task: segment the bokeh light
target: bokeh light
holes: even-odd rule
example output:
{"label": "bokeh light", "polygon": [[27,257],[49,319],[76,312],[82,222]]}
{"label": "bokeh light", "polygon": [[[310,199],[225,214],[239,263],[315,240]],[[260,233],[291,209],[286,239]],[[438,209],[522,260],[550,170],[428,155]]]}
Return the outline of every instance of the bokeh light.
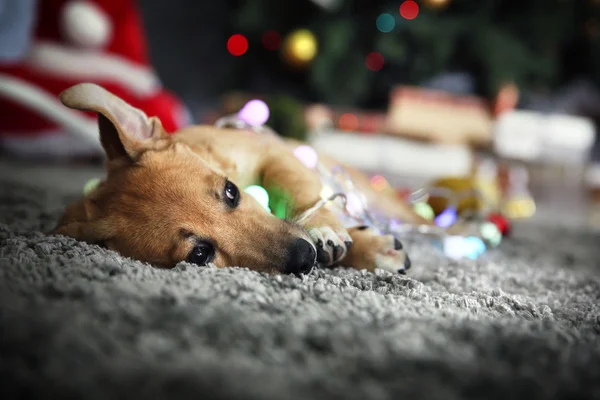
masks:
{"label": "bokeh light", "polygon": [[266,103],[261,100],[255,99],[248,102],[238,113],[238,117],[245,122],[252,126],[262,126],[268,121],[270,113],[269,109]]}
{"label": "bokeh light", "polygon": [[453,259],[460,259],[465,258],[472,259],[476,259],[486,251],[486,245],[481,239],[473,236],[466,237],[458,236],[448,236],[443,239],[443,247],[445,255]]}
{"label": "bokeh light", "polygon": [[281,219],[286,219],[291,215],[289,214],[294,208],[294,203],[293,198],[288,191],[282,188],[275,186],[271,186],[269,189],[269,204],[268,204],[272,214]]}
{"label": "bokeh light", "polygon": [[293,153],[307,168],[313,169],[317,166],[318,162],[318,156],[315,150],[311,146],[305,145],[301,145],[294,149]]}
{"label": "bokeh light", "polygon": [[388,13],[382,13],[376,20],[376,26],[379,31],[385,33],[391,32],[394,29],[395,25],[395,17]]}
{"label": "bokeh light", "polygon": [[339,125],[342,130],[347,131],[353,131],[357,129],[359,125],[358,117],[355,115],[351,113],[345,113],[340,117],[339,121]]}
{"label": "bokeh light", "polygon": [[460,259],[464,257],[465,253],[464,238],[461,236],[448,236],[443,239],[443,250],[446,256],[453,259]]}
{"label": "bokeh light", "polygon": [[418,16],[419,12],[419,7],[416,1],[410,0],[405,0],[400,6],[399,10],[400,14],[404,19],[411,20],[415,19]]}
{"label": "bokeh light", "polygon": [[291,65],[305,65],[311,62],[317,56],[318,46],[316,36],[310,31],[306,29],[301,29],[291,33],[287,36],[283,45],[283,51],[284,57]]}
{"label": "bokeh light", "polygon": [[235,56],[240,56],[244,54],[248,49],[248,41],[244,35],[240,34],[234,34],[228,39],[227,44],[227,48],[230,53]]}
{"label": "bokeh light", "polygon": [[402,221],[398,219],[393,218],[389,220],[389,224],[388,226],[390,231],[393,232],[397,230],[402,228],[403,224],[404,225]]}
{"label": "bokeh light", "polygon": [[484,242],[480,238],[471,236],[464,238],[463,244],[465,253],[464,256],[470,259],[476,259],[487,250]]}
{"label": "bokeh light", "polygon": [[366,64],[367,68],[373,71],[380,71],[382,68],[384,64],[384,58],[382,54],[378,52],[372,52],[367,55],[366,60]]}
{"label": "bokeh light", "polygon": [[494,223],[490,222],[486,222],[481,224],[480,230],[481,236],[494,247],[499,245],[502,239],[502,234],[498,228]]}
{"label": "bokeh light", "polygon": [[414,204],[413,208],[415,212],[423,218],[430,221],[434,219],[435,218],[435,214],[433,209],[432,209],[430,205],[425,202],[417,202],[419,203]]}
{"label": "bokeh light", "polygon": [[536,210],[536,205],[533,199],[528,197],[518,197],[516,198],[507,200],[503,207],[503,213],[510,219],[530,218],[535,214]]}
{"label": "bokeh light", "polygon": [[247,187],[244,191],[251,196],[256,199],[263,208],[270,212],[269,203],[269,197],[268,193],[262,186],[256,185],[252,185]]}
{"label": "bokeh light", "polygon": [[457,220],[457,214],[455,209],[451,207],[450,207],[446,209],[435,218],[435,221],[436,225],[443,228],[447,228],[454,224]]}
{"label": "bokeh light", "polygon": [[91,178],[85,185],[83,191],[84,196],[86,196],[97,188],[101,182],[101,179],[97,178]]}
{"label": "bokeh light", "polygon": [[380,192],[388,188],[389,186],[387,180],[382,176],[380,175],[376,175],[371,178],[370,183],[371,186],[374,191]]}
{"label": "bokeh light", "polygon": [[325,199],[329,199],[334,193],[333,189],[329,186],[327,185],[323,185],[320,194],[321,198],[325,200]]}
{"label": "bokeh light", "polygon": [[510,224],[508,220],[501,214],[497,213],[490,213],[487,218],[489,222],[493,223],[498,229],[502,236],[509,234],[510,228]]}
{"label": "bokeh light", "polygon": [[269,30],[264,33],[262,37],[262,43],[264,47],[268,50],[273,51],[277,50],[281,46],[281,42],[282,42],[281,36],[277,31],[273,30]]}
{"label": "bokeh light", "polygon": [[346,194],[346,208],[349,213],[353,216],[360,216],[364,210],[363,203],[356,193],[351,192]]}

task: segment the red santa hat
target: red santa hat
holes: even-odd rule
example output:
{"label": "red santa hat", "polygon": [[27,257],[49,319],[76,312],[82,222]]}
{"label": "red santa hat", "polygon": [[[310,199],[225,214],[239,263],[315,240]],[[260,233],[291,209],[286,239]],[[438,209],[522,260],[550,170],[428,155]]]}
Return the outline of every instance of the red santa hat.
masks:
{"label": "red santa hat", "polygon": [[[163,88],[150,62],[140,14],[135,0],[45,0],[38,3],[36,28],[32,40],[32,44],[25,57],[16,64],[0,66],[0,107],[3,111],[3,117],[0,121],[0,140],[4,147],[23,154],[31,153],[70,154],[89,151],[94,153],[99,150],[95,115],[67,109],[58,103],[58,94],[72,85],[82,82],[92,82],[100,85],[151,116],[159,116],[166,131],[171,133],[189,123],[189,117],[181,101]],[[81,142],[74,141],[72,137],[80,137]]]}

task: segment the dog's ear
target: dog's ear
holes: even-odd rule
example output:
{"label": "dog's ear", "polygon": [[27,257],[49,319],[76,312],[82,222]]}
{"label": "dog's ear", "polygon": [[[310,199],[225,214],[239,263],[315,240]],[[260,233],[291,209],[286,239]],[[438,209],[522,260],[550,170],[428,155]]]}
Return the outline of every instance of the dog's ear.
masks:
{"label": "dog's ear", "polygon": [[66,106],[73,109],[84,111],[90,111],[98,113],[98,120],[101,143],[109,160],[125,157],[133,159],[142,151],[150,147],[153,141],[167,136],[159,119],[155,117],[150,118],[142,111],[130,105],[123,100],[99,86],[91,83],[81,83],[67,89],[60,94],[60,100]]}

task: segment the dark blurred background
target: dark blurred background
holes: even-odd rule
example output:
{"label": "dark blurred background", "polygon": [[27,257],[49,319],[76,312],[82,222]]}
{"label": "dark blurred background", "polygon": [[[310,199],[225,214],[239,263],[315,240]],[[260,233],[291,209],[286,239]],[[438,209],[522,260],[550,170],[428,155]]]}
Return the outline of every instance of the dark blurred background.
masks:
{"label": "dark blurred background", "polygon": [[[525,0],[521,1],[433,0],[418,1],[418,16],[410,21],[402,18],[398,10],[402,1],[359,0],[283,1],[267,0],[206,2],[189,0],[169,1],[147,0],[140,3],[149,40],[153,62],[165,84],[191,103],[210,103],[224,92],[235,89],[256,92],[278,91],[298,96],[301,100],[386,109],[390,87],[400,84],[429,84],[437,77],[450,74],[468,74],[468,79],[456,80],[465,83],[456,89],[493,98],[503,83],[515,82],[521,90],[523,102],[559,91],[570,84],[584,79],[597,84],[600,80],[599,56],[600,36],[598,21],[600,2],[591,0]],[[294,68],[281,57],[281,51],[266,50],[263,40],[266,31],[275,30],[282,39],[300,27],[315,34],[318,50],[315,60],[301,68]],[[230,36],[239,32],[248,39],[249,47],[244,56],[232,57],[225,44]],[[377,72],[364,68],[366,56],[375,51],[383,55],[383,66]],[[377,18],[385,12],[393,16],[394,22],[382,23],[378,30]]]}
{"label": "dark blurred background", "polygon": [[[600,149],[597,138],[600,116],[600,1],[588,0],[416,0],[251,0],[198,1],[194,0],[0,0],[0,149],[3,159],[17,157],[30,164],[49,159],[68,164],[77,156],[103,157],[97,142],[95,117],[68,110],[55,101],[62,90],[82,81],[98,83],[150,115],[158,116],[169,133],[191,123],[214,123],[220,116],[237,113],[250,98],[264,99],[271,111],[267,124],[283,136],[305,140],[317,149],[374,175],[382,188],[418,187],[449,176],[490,183],[499,188],[489,199],[497,203],[531,191],[547,203],[556,202],[545,219],[553,219],[557,210],[600,201]],[[592,220],[582,214],[580,224]]]}

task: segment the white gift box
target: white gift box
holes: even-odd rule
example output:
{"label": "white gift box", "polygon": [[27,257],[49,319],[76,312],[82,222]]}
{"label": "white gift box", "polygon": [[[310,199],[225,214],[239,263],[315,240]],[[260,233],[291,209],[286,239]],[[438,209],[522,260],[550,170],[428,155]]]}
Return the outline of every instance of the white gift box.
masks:
{"label": "white gift box", "polygon": [[549,162],[563,164],[582,164],[588,161],[591,149],[595,140],[595,128],[593,122],[587,118],[563,114],[547,114],[531,111],[515,110],[502,115],[497,120],[494,127],[494,150],[500,156],[512,159],[534,162]]}
{"label": "white gift box", "polygon": [[342,163],[359,169],[397,175],[430,179],[442,176],[462,176],[470,173],[475,158],[468,145],[452,145],[425,143],[387,135],[350,133],[336,131],[331,133],[316,135],[311,138],[310,143],[317,151],[330,156]]}

